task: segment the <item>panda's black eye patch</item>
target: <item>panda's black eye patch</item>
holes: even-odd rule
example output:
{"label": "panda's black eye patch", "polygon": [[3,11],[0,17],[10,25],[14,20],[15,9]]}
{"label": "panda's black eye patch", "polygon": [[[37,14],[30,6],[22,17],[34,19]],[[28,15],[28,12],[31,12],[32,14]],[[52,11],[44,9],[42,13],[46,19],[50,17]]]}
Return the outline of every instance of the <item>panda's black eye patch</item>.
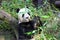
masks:
{"label": "panda's black eye patch", "polygon": [[24,14],[21,16],[24,17]]}
{"label": "panda's black eye patch", "polygon": [[29,11],[28,14],[30,15]]}

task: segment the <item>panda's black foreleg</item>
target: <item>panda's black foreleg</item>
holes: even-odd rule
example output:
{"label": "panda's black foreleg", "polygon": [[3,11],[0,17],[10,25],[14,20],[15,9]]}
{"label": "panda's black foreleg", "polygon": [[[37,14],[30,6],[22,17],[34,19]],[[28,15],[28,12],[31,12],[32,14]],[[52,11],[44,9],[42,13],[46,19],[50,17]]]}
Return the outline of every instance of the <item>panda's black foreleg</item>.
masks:
{"label": "panda's black foreleg", "polygon": [[[32,28],[32,30],[37,30],[37,31],[40,35],[41,31],[43,30],[38,27],[43,26],[41,20],[39,19],[39,17],[35,18],[36,19],[30,22],[30,24]],[[40,30],[38,31],[38,29]],[[37,19],[38,18],[38,20]],[[38,21],[39,21],[39,22]]]}
{"label": "panda's black foreleg", "polygon": [[17,24],[19,25],[18,29],[18,33],[19,39],[25,39],[24,33],[24,29],[21,24]]}

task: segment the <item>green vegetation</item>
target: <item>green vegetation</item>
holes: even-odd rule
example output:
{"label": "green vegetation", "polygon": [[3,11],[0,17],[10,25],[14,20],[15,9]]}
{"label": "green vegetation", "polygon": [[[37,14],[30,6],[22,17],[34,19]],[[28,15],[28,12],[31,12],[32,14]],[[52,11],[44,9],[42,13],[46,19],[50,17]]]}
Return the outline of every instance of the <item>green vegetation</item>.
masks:
{"label": "green vegetation", "polygon": [[[8,1],[2,1],[2,5],[0,9],[2,10],[2,9],[10,14],[18,20],[17,13],[16,12],[16,8],[22,8],[26,6],[26,4],[30,7],[29,8],[32,12],[33,17],[35,15],[36,15],[40,16],[43,23],[44,23],[42,27],[39,27],[43,30],[39,36],[38,32],[39,32],[38,30],[37,34],[35,34],[34,38],[37,40],[59,40],[60,38],[58,37],[60,37],[58,33],[59,31],[60,33],[59,29],[60,29],[59,25],[60,26],[58,22],[60,22],[58,19],[59,19],[56,14],[54,14],[52,9],[51,8],[50,4],[46,1],[44,1],[44,4],[42,6],[41,5],[37,11],[36,8],[32,7],[35,5],[32,4],[32,0],[26,0],[26,3],[25,2],[24,0],[10,0]],[[10,27],[11,27],[7,21],[8,20],[4,20],[1,24],[0,22],[0,29],[10,29]],[[28,34],[28,35],[33,33],[30,32],[26,34]],[[45,5],[45,6],[44,7],[44,5]],[[34,31],[35,31],[35,30],[34,29]]]}

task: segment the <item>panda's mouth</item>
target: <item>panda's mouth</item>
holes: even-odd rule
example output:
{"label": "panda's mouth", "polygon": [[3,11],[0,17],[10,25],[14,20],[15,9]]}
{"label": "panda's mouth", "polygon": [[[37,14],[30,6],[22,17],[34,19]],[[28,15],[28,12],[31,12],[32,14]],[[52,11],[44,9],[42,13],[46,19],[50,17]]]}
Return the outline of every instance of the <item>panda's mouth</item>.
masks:
{"label": "panda's mouth", "polygon": [[31,18],[28,18],[24,21],[28,22],[32,20]]}

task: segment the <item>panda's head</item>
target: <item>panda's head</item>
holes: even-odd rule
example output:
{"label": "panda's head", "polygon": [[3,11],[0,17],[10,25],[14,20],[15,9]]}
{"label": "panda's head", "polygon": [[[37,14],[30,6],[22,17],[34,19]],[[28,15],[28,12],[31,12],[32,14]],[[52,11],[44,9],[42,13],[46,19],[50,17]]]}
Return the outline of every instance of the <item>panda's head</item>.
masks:
{"label": "panda's head", "polygon": [[24,8],[20,9],[17,9],[18,17],[19,23],[24,22],[29,22],[31,18],[30,17],[30,13],[28,8]]}

